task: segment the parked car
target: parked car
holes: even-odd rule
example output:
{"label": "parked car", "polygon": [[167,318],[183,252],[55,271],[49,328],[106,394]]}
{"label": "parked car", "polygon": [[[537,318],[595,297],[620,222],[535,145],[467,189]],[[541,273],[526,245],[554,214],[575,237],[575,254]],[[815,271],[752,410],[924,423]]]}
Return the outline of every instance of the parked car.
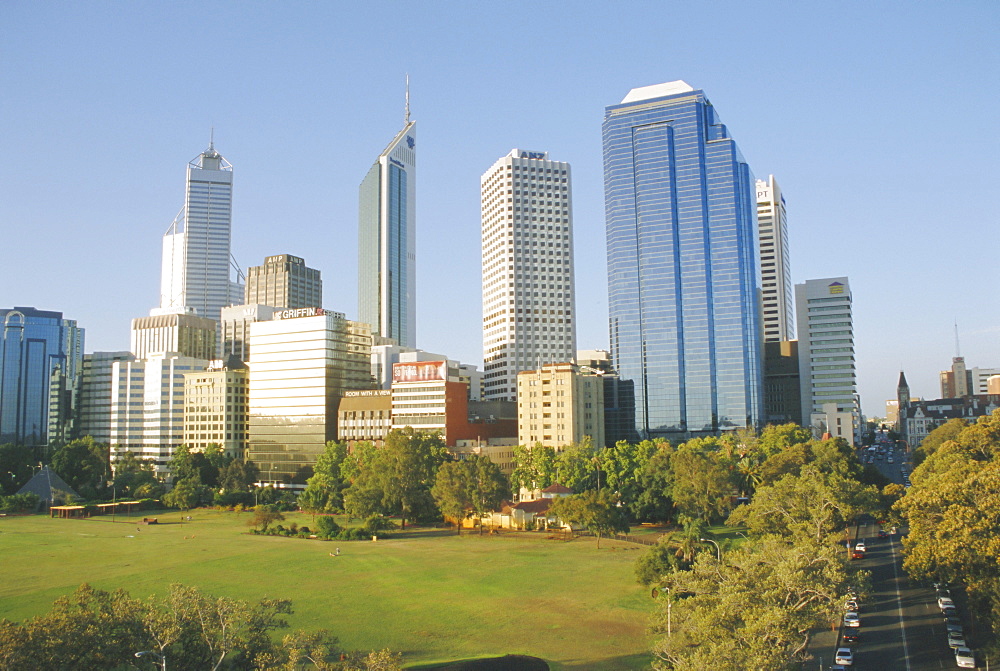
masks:
{"label": "parked car", "polygon": [[860,640],[860,631],[856,629],[855,630],[845,631],[842,637],[842,641],[845,643],[857,644]]}
{"label": "parked car", "polygon": [[880,529],[878,532],[878,537],[880,538],[884,538],[888,536],[888,534],[884,529]]}
{"label": "parked car", "polygon": [[945,624],[947,632],[955,632],[960,634],[964,634],[964,630],[962,625],[958,623],[946,622]]}
{"label": "parked car", "polygon": [[937,601],[938,606],[942,611],[948,607],[954,608],[955,606],[953,600],[948,596],[938,596]]}
{"label": "parked car", "polygon": [[845,614],[843,619],[845,627],[855,628],[861,626],[860,618],[857,612],[849,612]]}
{"label": "parked car", "polygon": [[855,550],[857,551],[864,552],[866,551],[866,547],[865,543],[862,539],[861,541],[858,541],[855,545]]}
{"label": "parked car", "polygon": [[968,647],[964,637],[961,633],[953,632],[948,632],[948,643],[950,648],[956,649],[960,647]]}
{"label": "parked car", "polygon": [[955,649],[955,657],[956,665],[961,668],[975,668],[975,659],[972,651],[967,647],[959,647]]}
{"label": "parked car", "polygon": [[851,648],[838,648],[835,655],[835,663],[847,666],[853,666],[853,654]]}
{"label": "parked car", "polygon": [[851,558],[854,559],[864,559],[865,555],[864,552],[855,550],[852,554]]}
{"label": "parked car", "polygon": [[859,612],[859,606],[857,600],[853,599],[849,599],[845,604],[845,610],[848,611]]}
{"label": "parked car", "polygon": [[957,609],[953,606],[946,606],[941,609],[942,614],[945,618],[952,617],[957,617]]}

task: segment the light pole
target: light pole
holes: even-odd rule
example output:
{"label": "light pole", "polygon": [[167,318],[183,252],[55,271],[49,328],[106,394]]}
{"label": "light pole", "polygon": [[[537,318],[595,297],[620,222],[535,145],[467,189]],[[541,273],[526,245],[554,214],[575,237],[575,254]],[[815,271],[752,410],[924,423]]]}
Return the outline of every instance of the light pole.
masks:
{"label": "light pole", "polygon": [[717,558],[720,563],[721,561],[721,549],[718,543],[711,539],[703,538],[698,539],[703,542],[709,542],[715,545],[717,552]]}
{"label": "light pole", "polygon": [[142,651],[134,653],[136,658],[141,658],[147,656],[152,656],[158,661],[162,671],[166,671],[167,667],[165,655],[154,651]]}

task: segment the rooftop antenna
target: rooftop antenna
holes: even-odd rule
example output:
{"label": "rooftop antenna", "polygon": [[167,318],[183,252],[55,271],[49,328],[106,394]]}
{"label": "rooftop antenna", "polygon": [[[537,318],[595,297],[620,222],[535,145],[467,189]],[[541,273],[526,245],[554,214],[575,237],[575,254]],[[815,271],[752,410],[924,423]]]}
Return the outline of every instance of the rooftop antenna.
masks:
{"label": "rooftop antenna", "polygon": [[209,149],[210,151],[214,151],[214,126],[212,126],[210,132],[210,145]]}
{"label": "rooftop antenna", "polygon": [[957,324],[957,319],[954,324],[955,332],[956,356],[957,357],[961,357],[960,348],[959,334]]}
{"label": "rooftop antenna", "polygon": [[410,124],[410,107],[409,84],[409,78],[407,72],[406,77],[405,107],[405,124]]}

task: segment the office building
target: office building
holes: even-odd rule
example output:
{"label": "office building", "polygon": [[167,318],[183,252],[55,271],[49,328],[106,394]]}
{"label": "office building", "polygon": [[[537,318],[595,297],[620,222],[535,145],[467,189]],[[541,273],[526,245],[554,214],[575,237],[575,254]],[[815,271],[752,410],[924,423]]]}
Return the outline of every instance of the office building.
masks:
{"label": "office building", "polygon": [[604,424],[604,376],[594,371],[585,371],[571,363],[546,365],[535,371],[522,371],[518,376],[518,444],[529,446],[542,445],[560,451],[569,445],[589,440],[595,448],[605,447]]}
{"label": "office building", "polygon": [[[48,445],[50,426],[54,426],[59,434],[56,439],[66,438],[73,428],[67,424],[74,415],[83,355],[84,329],[78,327],[75,320],[64,319],[62,312],[39,310],[32,307],[16,307],[0,310],[3,331],[0,335],[0,444],[8,443],[38,446]],[[56,387],[51,386],[55,377]]]}
{"label": "office building", "polygon": [[244,457],[247,442],[248,392],[248,372],[246,367],[237,357],[227,362],[213,361],[204,371],[192,371],[184,375],[183,443],[195,451],[203,451],[210,445],[217,445],[230,457],[240,459]]}
{"label": "office building", "polygon": [[131,361],[135,359],[134,355],[127,351],[111,351],[85,354],[83,358],[78,408],[77,432],[79,436],[92,436],[97,443],[111,444],[110,428],[112,397],[112,380],[113,366],[116,361]]}
{"label": "office building", "polygon": [[803,426],[801,391],[799,376],[799,342],[794,340],[764,342],[764,408],[766,424],[779,425],[791,423]]}
{"label": "office building", "polygon": [[187,357],[209,360],[216,358],[216,334],[218,321],[190,314],[162,314],[133,319],[131,323],[131,350],[137,359],[145,359],[152,353],[174,352]]}
{"label": "office building", "polygon": [[270,321],[273,317],[276,308],[267,305],[249,304],[222,308],[221,317],[222,360],[227,361],[234,356],[244,362],[249,361],[249,339],[251,324],[260,321]]}
{"label": "office building", "polygon": [[795,286],[797,325],[799,348],[799,378],[801,389],[802,422],[810,422],[814,414],[833,415],[827,406],[834,404],[836,413],[849,413],[853,418],[855,435],[860,429],[860,409],[858,401],[853,332],[852,297],[847,277],[809,280]]}
{"label": "office building", "polygon": [[497,161],[481,178],[484,387],[484,400],[517,400],[517,373],[553,363],[571,363],[576,353],[571,193],[571,174],[569,163],[550,160],[547,152],[513,150]]}
{"label": "office building", "polygon": [[337,417],[338,425],[337,431],[338,439],[346,443],[352,448],[357,442],[368,442],[381,447],[387,434],[392,428],[392,389],[380,389],[345,391],[338,405]]}
{"label": "office building", "polygon": [[222,307],[243,302],[243,285],[231,280],[231,225],[233,178],[232,165],[217,152],[212,144],[188,164],[184,205],[165,233],[163,238],[160,301],[159,307],[151,311],[151,315],[184,313],[188,307],[198,316],[219,322]]}
{"label": "office building", "polygon": [[184,394],[186,373],[205,370],[209,364],[208,360],[184,356],[174,352],[156,352],[148,355],[145,359],[117,360],[112,363],[111,389],[110,439],[113,461],[120,457],[121,451],[131,451],[137,458],[151,460],[155,463],[155,471],[162,476],[169,475],[169,463],[176,447],[184,440]]}
{"label": "office building", "polygon": [[347,320],[343,314],[314,307],[276,311],[272,321],[257,321],[250,325],[249,430],[247,457],[259,467],[262,480],[300,487],[310,476],[317,457],[324,452],[327,441],[337,439],[337,409],[340,399],[347,390],[373,389],[374,385],[370,371],[371,330],[367,324]]}
{"label": "office building", "polygon": [[437,354],[414,348],[405,348],[394,345],[382,345],[372,346],[371,370],[377,386],[387,390],[391,388],[393,381],[393,366],[397,363],[409,363],[429,361],[445,361],[460,381],[465,382],[469,388],[469,401],[482,401],[482,382],[483,374],[475,365],[462,363],[449,359],[446,355]]}
{"label": "office building", "polygon": [[267,257],[262,265],[250,267],[247,272],[244,304],[258,304],[281,308],[322,307],[322,282],[319,270],[308,268],[301,257],[285,254]]}
{"label": "office building", "polygon": [[764,342],[788,341],[794,339],[793,295],[789,257],[790,253],[788,237],[786,207],[785,199],[773,175],[769,175],[767,180],[756,179],[756,194],[759,240]]}
{"label": "office building", "polygon": [[745,160],[705,94],[680,81],[633,89],[620,103],[606,108],[603,130],[610,339],[613,367],[624,380],[634,384],[636,433],[643,438],[686,438],[759,425],[762,420],[762,361],[754,179]]}
{"label": "office building", "polygon": [[414,348],[416,337],[415,290],[415,160],[416,126],[410,119],[408,104],[404,126],[379,156],[361,183],[359,191],[359,222],[358,299],[359,321],[370,324],[374,336],[391,339],[396,345]]}

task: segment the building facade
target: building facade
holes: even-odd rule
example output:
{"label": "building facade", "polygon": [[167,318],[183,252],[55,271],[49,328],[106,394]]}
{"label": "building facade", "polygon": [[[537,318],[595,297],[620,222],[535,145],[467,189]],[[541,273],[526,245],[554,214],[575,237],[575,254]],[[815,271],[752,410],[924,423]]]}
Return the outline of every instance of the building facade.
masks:
{"label": "building facade", "polygon": [[233,174],[232,165],[215,150],[214,143],[187,165],[184,206],[163,236],[160,305],[151,315],[183,312],[190,307],[198,316],[219,322],[221,308],[243,301],[243,285],[231,280],[231,246]]}
{"label": "building facade", "polygon": [[799,375],[799,344],[797,340],[764,342],[764,395],[765,423],[777,425],[791,423],[803,425],[801,391]]}
{"label": "building facade", "polygon": [[604,376],[593,372],[583,372],[576,364],[552,364],[533,371],[523,371],[518,376],[518,440],[520,445],[533,446],[539,444],[560,451],[571,444],[589,440],[597,448],[605,446],[604,425]]}
{"label": "building facade", "polygon": [[322,307],[323,303],[322,298],[322,283],[320,271],[306,266],[302,258],[286,254],[267,257],[262,265],[250,267],[247,272],[244,304],[258,304],[280,308]]}
{"label": "building facade", "polygon": [[209,360],[216,358],[216,334],[218,321],[189,314],[164,314],[133,319],[131,323],[131,350],[136,359],[145,359],[152,353],[174,352],[187,357]]}
{"label": "building facade", "polygon": [[249,434],[247,457],[259,467],[263,480],[301,487],[312,474],[312,467],[328,441],[337,439],[337,409],[341,396],[348,390],[372,389],[374,385],[370,372],[371,331],[367,324],[347,320],[343,314],[314,307],[276,311],[274,320],[251,323],[250,331]]}
{"label": "building facade", "polygon": [[232,356],[244,362],[249,361],[249,340],[251,324],[260,321],[271,321],[276,309],[268,305],[248,304],[224,308],[221,313],[222,361],[228,361]]}
{"label": "building facade", "polygon": [[129,351],[112,351],[110,352],[96,352],[84,355],[83,359],[78,408],[77,433],[81,436],[92,436],[97,443],[111,444],[110,430],[112,403],[112,376],[114,362],[133,361],[136,357]]}
{"label": "building facade", "polygon": [[829,404],[835,404],[837,413],[850,413],[854,419],[854,434],[860,430],[860,409],[858,399],[853,331],[852,296],[847,277],[809,280],[795,286],[797,326],[799,340],[799,377],[801,388],[801,405],[803,422],[811,421],[813,413],[831,414],[823,408]]}
{"label": "building facade", "polygon": [[606,108],[603,130],[610,339],[614,370],[634,387],[636,433],[645,438],[684,438],[759,425],[762,418],[762,363],[754,183],[750,169],[705,94],[680,81],[631,90],[620,104]]}
{"label": "building facade", "polygon": [[375,336],[392,339],[395,344],[405,347],[414,347],[416,338],[415,291],[415,262],[416,126],[407,113],[405,125],[379,156],[361,183],[359,191],[359,222],[358,299],[359,321],[370,324]]}
{"label": "building facade", "polygon": [[185,373],[184,380],[183,443],[195,451],[203,451],[210,445],[218,445],[225,454],[235,459],[242,459],[245,455],[248,432],[248,371],[242,363],[225,365],[220,361],[212,361],[205,370]]}
{"label": "building facade", "polygon": [[112,459],[117,459],[124,450],[132,452],[137,458],[153,460],[157,474],[166,476],[169,472],[169,462],[176,448],[184,440],[184,409],[185,373],[206,370],[210,361],[181,355],[175,352],[150,353],[146,359],[117,360],[112,363],[111,389],[110,442],[112,449]]}
{"label": "building facade", "polygon": [[73,427],[65,425],[74,415],[82,368],[84,341],[84,329],[78,327],[75,320],[64,319],[61,312],[39,310],[32,307],[16,307],[9,309],[0,309],[2,328],[0,335],[0,444],[8,443],[41,446],[48,444],[50,427],[56,428],[60,438],[67,438]]}
{"label": "building facade", "polygon": [[788,238],[786,204],[785,199],[773,175],[769,175],[767,180],[756,179],[756,195],[761,281],[764,342],[791,341],[794,337],[794,303],[790,267],[790,251]]}
{"label": "building facade", "polygon": [[385,437],[392,428],[392,389],[372,389],[374,390],[346,391],[340,401],[338,407],[338,438],[350,447],[359,442],[369,442],[380,447],[384,442]]}
{"label": "building facade", "polygon": [[548,153],[515,149],[498,160],[481,178],[484,399],[514,401],[517,396],[517,374],[525,370],[533,370],[544,364],[572,362],[576,352],[571,192],[571,171],[568,163],[549,160]]}

